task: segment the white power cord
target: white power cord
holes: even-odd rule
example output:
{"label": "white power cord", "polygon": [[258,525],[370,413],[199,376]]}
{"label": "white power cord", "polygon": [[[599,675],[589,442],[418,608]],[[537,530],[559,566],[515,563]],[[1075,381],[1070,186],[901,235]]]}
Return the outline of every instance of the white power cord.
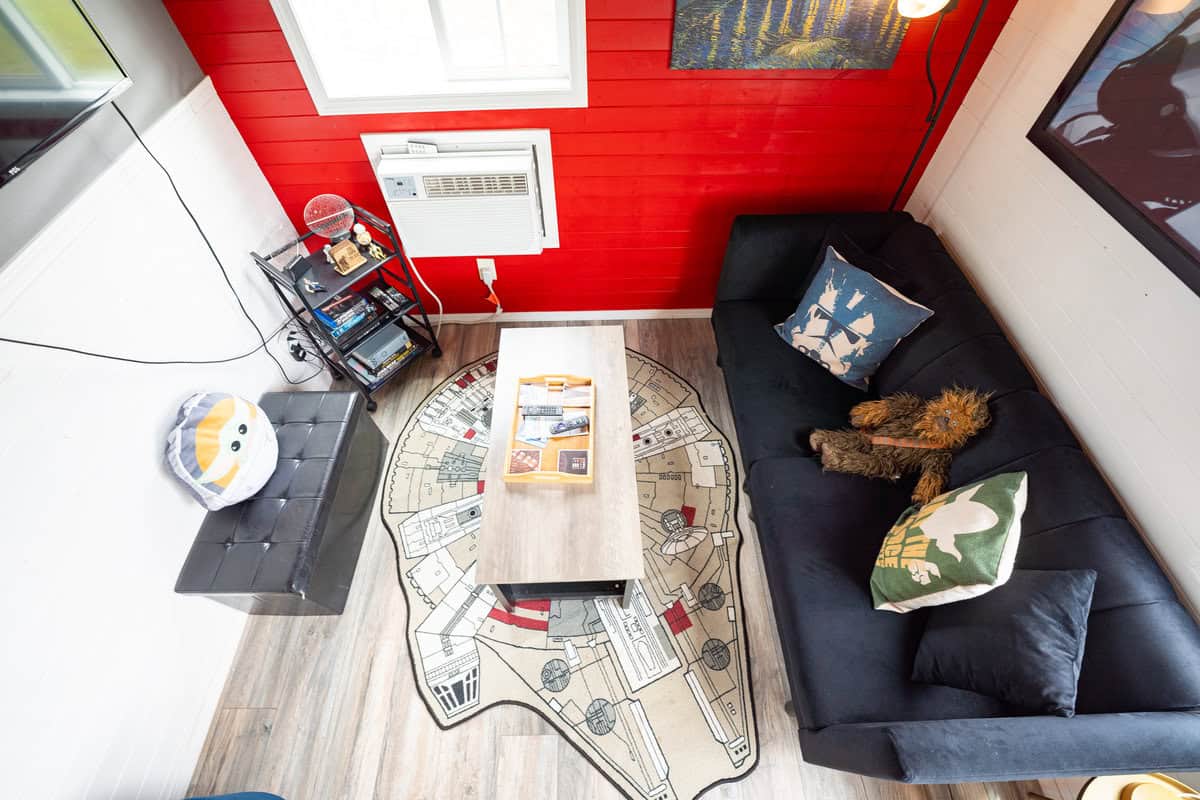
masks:
{"label": "white power cord", "polygon": [[440,298],[429,286],[424,280],[416,265],[415,260],[409,257],[408,260],[414,274],[421,285],[437,303],[438,309],[438,319],[435,331],[435,338],[440,341],[440,332],[442,324],[442,318],[444,315],[444,309],[443,304]]}
{"label": "white power cord", "polygon": [[496,308],[492,315],[503,313],[503,308],[494,288],[494,278],[490,278],[482,282],[489,289],[489,301],[493,298],[496,305]]}

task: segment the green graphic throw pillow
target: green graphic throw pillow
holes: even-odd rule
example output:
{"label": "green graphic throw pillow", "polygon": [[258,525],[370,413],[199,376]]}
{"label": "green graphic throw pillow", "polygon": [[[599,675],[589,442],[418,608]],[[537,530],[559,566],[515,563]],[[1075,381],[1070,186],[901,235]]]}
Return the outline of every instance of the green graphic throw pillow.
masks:
{"label": "green graphic throw pillow", "polygon": [[1025,472],[1005,473],[940,495],[925,505],[914,505],[903,513],[885,539],[870,580],[875,609],[904,613],[923,607],[941,605],[975,597],[1005,583],[1011,575],[1019,541],[1021,519],[1027,500],[1027,476]]}

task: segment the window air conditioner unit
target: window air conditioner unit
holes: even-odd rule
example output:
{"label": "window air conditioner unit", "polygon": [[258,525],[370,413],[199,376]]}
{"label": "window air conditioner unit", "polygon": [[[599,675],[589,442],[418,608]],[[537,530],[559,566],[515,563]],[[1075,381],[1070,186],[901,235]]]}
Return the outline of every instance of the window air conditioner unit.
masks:
{"label": "window air conditioner unit", "polygon": [[540,254],[543,249],[544,224],[533,147],[515,149],[429,153],[382,153],[375,170],[389,210],[407,254],[414,257],[469,256]]}

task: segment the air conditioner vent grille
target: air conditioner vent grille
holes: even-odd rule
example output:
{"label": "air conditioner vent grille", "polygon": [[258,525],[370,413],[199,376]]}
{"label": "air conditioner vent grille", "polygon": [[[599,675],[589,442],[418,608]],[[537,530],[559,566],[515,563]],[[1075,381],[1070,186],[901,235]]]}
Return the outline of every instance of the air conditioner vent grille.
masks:
{"label": "air conditioner vent grille", "polygon": [[422,177],[427,198],[467,197],[505,195],[527,195],[529,190],[527,173],[509,174],[467,175],[428,175]]}

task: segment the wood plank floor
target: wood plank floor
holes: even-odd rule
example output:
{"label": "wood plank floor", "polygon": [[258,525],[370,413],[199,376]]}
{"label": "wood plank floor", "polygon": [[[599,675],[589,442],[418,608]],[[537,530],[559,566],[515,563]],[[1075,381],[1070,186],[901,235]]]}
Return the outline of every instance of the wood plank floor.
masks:
{"label": "wood plank floor", "polygon": [[[346,610],[341,617],[251,617],[192,779],[191,794],[204,795],[245,790],[272,791],[290,800],[356,800],[360,798],[573,800],[620,798],[620,794],[543,720],[530,710],[508,706],[491,709],[449,731],[439,730],[417,694],[406,648],[404,599],[396,579],[392,549],[378,514],[373,515]],[[764,800],[787,797],[808,800],[1024,800],[1031,790],[1055,800],[1073,800],[1082,780],[908,787],[811,766],[802,761],[792,718],[783,711],[788,692],[754,526],[747,517],[745,498],[739,505],[739,522],[746,537],[741,563],[760,742],[760,764],[745,780],[709,790],[705,800]],[[625,321],[626,344],[666,365],[696,386],[711,418],[732,440],[736,437],[707,319]],[[406,378],[379,398],[375,420],[391,440],[429,391],[462,365],[497,349],[498,325],[446,325],[442,333],[444,357],[415,363]]]}

